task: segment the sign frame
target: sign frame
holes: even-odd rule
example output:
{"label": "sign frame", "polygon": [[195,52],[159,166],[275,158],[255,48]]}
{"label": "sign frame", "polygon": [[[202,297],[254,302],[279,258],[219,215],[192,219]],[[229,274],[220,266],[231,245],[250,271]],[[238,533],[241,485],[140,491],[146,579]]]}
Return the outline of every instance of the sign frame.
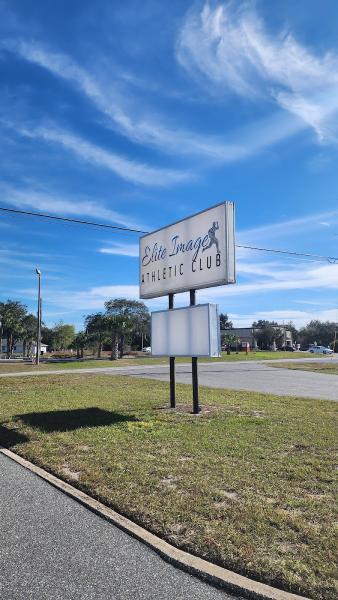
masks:
{"label": "sign frame", "polygon": [[[165,296],[171,294],[183,293],[191,290],[206,289],[204,288],[214,287],[236,283],[236,271],[235,267],[236,263],[235,246],[235,206],[234,202],[228,201],[223,201],[187,217],[181,219],[151,232],[143,235],[139,239],[139,294],[141,299],[150,299]],[[180,285],[174,285],[168,289],[164,289],[151,292],[142,292],[142,259],[141,246],[144,242],[145,238],[149,237],[189,220],[222,206],[224,207],[225,215],[225,254],[224,258],[225,264],[225,276],[221,279],[217,279],[203,283],[198,282]],[[232,265],[232,270],[233,276],[229,278],[229,257],[231,257]]]}

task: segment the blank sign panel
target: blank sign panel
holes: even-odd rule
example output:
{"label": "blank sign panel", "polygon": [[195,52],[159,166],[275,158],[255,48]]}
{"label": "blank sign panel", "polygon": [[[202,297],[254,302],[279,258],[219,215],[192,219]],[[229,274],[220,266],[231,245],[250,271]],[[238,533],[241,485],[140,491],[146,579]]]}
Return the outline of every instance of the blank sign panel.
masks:
{"label": "blank sign panel", "polygon": [[216,357],[220,356],[220,336],[218,312],[218,306],[213,304],[205,304],[188,307],[154,312],[151,315],[151,347],[153,356],[193,356]]}

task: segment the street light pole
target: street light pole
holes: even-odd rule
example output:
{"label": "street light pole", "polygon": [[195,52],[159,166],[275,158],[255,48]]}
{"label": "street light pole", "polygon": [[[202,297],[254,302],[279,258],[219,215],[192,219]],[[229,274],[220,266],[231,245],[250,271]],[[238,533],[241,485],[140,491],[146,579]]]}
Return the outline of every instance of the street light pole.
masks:
{"label": "street light pole", "polygon": [[40,270],[36,268],[36,273],[38,276],[38,301],[37,322],[38,320],[37,327],[37,333],[36,354],[36,363],[38,366],[40,362],[40,358],[41,336],[41,321],[42,323],[41,316],[41,272]]}

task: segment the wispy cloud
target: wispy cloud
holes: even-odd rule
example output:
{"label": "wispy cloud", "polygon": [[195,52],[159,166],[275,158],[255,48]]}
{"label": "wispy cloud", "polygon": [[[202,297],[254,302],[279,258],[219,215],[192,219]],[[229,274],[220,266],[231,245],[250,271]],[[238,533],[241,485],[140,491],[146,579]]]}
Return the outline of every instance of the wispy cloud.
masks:
{"label": "wispy cloud", "polygon": [[206,134],[202,135],[195,132],[180,128],[176,123],[169,125],[163,117],[150,116],[140,102],[133,103],[127,94],[121,92],[117,81],[111,78],[111,73],[106,73],[104,77],[98,73],[94,74],[79,65],[68,55],[51,51],[36,42],[20,40],[11,40],[3,43],[5,47],[18,54],[25,60],[40,66],[59,78],[67,81],[74,86],[88,98],[99,111],[107,117],[111,126],[121,134],[136,143],[154,147],[166,153],[196,156],[202,156],[209,159],[228,160],[232,155],[234,148],[219,137]]}
{"label": "wispy cloud", "polygon": [[103,254],[117,255],[121,256],[134,257],[139,257],[139,247],[137,244],[133,244],[111,243],[110,242],[105,246],[99,248],[99,252]]}
{"label": "wispy cloud", "polygon": [[46,142],[54,143],[66,149],[93,166],[98,166],[109,170],[120,177],[135,184],[140,184],[150,186],[165,186],[187,181],[193,178],[191,173],[188,171],[151,167],[145,164],[130,160],[118,154],[109,151],[82,138],[68,131],[58,128],[40,126],[31,128],[6,122],[6,125],[15,129],[18,134],[33,139],[39,139]]}
{"label": "wispy cloud", "polygon": [[301,267],[297,263],[297,268],[280,270],[278,272],[278,277],[272,275],[267,269],[264,278],[257,277],[253,282],[245,283],[240,282],[235,285],[228,285],[226,291],[222,288],[215,288],[211,290],[201,290],[199,293],[199,298],[214,298],[215,300],[220,297],[229,297],[249,295],[260,295],[279,291],[302,290],[321,290],[325,289],[330,290],[338,290],[338,265],[332,264],[326,264],[315,266],[302,263]]}
{"label": "wispy cloud", "polygon": [[251,4],[230,2],[226,4],[205,2],[202,8],[194,7],[188,13],[180,33],[177,44],[177,57],[180,64],[193,76],[197,76],[216,92],[230,91],[249,100],[258,100],[267,99],[299,118],[315,130],[320,140],[335,138],[337,131],[336,122],[331,118],[338,111],[338,56],[333,52],[317,55],[297,41],[290,31],[284,30],[278,35],[273,35],[267,31],[264,23],[255,12]]}
{"label": "wispy cloud", "polygon": [[[272,299],[274,294],[282,291],[311,290],[338,290],[338,265],[314,264],[303,263],[300,268],[299,264],[292,267],[281,269],[266,267],[262,267],[254,280],[247,282],[240,282],[235,285],[224,286],[198,291],[198,301],[215,302],[221,305],[228,304],[231,298],[250,296],[250,305],[253,306],[253,298],[260,298],[269,295]],[[135,284],[107,285],[91,287],[84,290],[78,290],[50,289],[45,291],[45,298],[47,305],[57,305],[60,309],[80,311],[96,309],[103,309],[104,302],[110,298],[125,297],[139,300],[139,286]],[[146,302],[150,309],[166,308],[166,298],[158,298]],[[183,306],[188,304],[188,294],[178,294],[176,306]],[[19,290],[25,298],[34,297],[36,290],[32,289]],[[283,310],[278,313],[285,315],[285,300],[281,300]],[[287,310],[290,319],[291,309]],[[293,309],[294,316],[298,312]]]}
{"label": "wispy cloud", "polygon": [[238,232],[237,238],[239,242],[244,244],[253,243],[258,241],[262,244],[262,240],[276,240],[276,238],[281,237],[284,239],[289,236],[299,235],[308,232],[320,229],[324,226],[329,226],[333,224],[338,224],[338,210],[316,213],[296,218],[290,219],[247,229],[243,229]]}
{"label": "wispy cloud", "polygon": [[63,197],[48,190],[43,191],[39,190],[15,188],[0,184],[0,190],[2,194],[2,201],[7,204],[22,209],[28,208],[43,212],[49,212],[56,215],[89,217],[94,218],[101,219],[127,227],[142,229],[142,225],[138,223],[132,218],[104,206],[96,201],[81,197],[74,199],[70,197]]}
{"label": "wispy cloud", "polygon": [[[116,81],[112,80],[111,73],[99,76],[81,67],[68,55],[51,51],[36,42],[20,40],[7,40],[3,45],[24,59],[39,66],[78,89],[106,118],[105,124],[135,143],[156,148],[163,153],[199,158],[209,163],[230,163],[246,159],[306,128],[308,124],[293,113],[272,114],[242,128],[238,128],[222,135],[203,134],[183,128],[176,122],[150,112],[139,99],[131,101],[134,94],[128,94],[128,89],[121,92]],[[162,180],[170,184],[191,178],[191,173],[171,171],[159,175],[160,179],[159,183],[149,167],[142,165],[141,176],[135,163],[130,164],[124,159],[113,155],[107,156],[106,151],[96,148],[68,133],[40,128],[36,133],[40,133],[41,137],[59,142],[87,160],[102,164],[127,179],[141,183],[160,185]],[[201,71],[217,86],[226,78],[215,75],[215,69],[222,71],[221,66],[216,64],[221,58],[212,55],[213,42],[202,29],[192,25],[194,13],[190,14],[180,35],[177,54],[180,61],[194,73]],[[204,43],[212,45],[207,52],[197,56],[197,49],[202,48]],[[201,63],[196,67],[194,61],[198,62],[201,58]],[[202,34],[203,40],[198,39]]]}

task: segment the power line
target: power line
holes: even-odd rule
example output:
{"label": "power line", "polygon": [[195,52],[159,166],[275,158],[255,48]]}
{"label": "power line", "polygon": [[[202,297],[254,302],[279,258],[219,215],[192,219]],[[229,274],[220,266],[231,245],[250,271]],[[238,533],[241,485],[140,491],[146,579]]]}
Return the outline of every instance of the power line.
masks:
{"label": "power line", "polygon": [[[134,228],[118,226],[108,224],[63,217],[42,213],[12,209],[4,207],[0,207],[0,211],[17,214],[66,222],[109,229],[119,231],[147,234],[149,232]],[[282,254],[299,257],[324,260],[328,261],[331,264],[338,264],[338,257],[333,257],[308,253],[304,253],[292,251],[267,248],[236,244],[236,248],[240,248],[273,253]]]}
{"label": "power line", "polygon": [[6,211],[6,212],[19,214],[55,220],[92,226],[111,229],[116,230],[126,231],[145,234],[149,232],[136,229],[125,227],[109,225],[110,224],[99,223],[64,217],[61,217],[45,213],[41,213],[25,211],[1,207],[0,208],[1,211]]}
{"label": "power line", "polygon": [[338,258],[321,255],[306,253],[294,252],[296,251],[280,250],[267,248],[263,248],[243,245],[235,245],[238,247],[253,250],[276,253],[281,254],[285,254],[293,256],[297,256],[311,258],[326,260],[330,263],[334,264],[338,263]]}

